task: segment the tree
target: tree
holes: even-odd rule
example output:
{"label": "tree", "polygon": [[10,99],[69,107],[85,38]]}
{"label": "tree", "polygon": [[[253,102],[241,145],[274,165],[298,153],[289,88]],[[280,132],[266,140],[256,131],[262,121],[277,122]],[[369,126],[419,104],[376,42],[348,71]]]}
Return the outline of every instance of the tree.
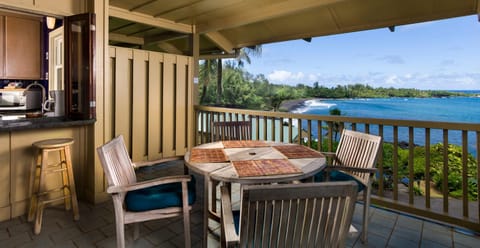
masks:
{"label": "tree", "polygon": [[216,74],[217,62],[216,60],[206,60],[200,64],[199,77],[202,79],[201,82],[203,85],[200,99],[200,103],[206,103],[206,99],[207,95],[208,87],[210,83],[214,78]]}

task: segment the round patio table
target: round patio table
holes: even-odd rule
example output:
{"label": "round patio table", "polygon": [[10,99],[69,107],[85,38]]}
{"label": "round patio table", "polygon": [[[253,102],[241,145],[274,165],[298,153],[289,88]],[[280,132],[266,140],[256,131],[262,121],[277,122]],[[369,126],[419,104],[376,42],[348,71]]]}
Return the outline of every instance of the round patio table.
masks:
{"label": "round patio table", "polygon": [[209,201],[210,181],[213,180],[225,183],[256,184],[287,182],[304,179],[311,177],[326,167],[326,158],[319,152],[302,145],[262,141],[246,140],[244,141],[222,141],[203,144],[193,148],[185,154],[185,165],[194,172],[204,176],[204,247],[206,247],[208,230],[208,219],[211,217],[217,221],[219,217],[209,211]]}

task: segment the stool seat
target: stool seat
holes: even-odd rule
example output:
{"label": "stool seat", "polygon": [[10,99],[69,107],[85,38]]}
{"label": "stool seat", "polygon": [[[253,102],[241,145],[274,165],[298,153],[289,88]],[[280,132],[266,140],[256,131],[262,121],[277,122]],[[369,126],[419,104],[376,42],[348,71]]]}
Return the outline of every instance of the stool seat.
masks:
{"label": "stool seat", "polygon": [[60,138],[56,139],[50,139],[38,141],[33,143],[32,145],[40,149],[59,148],[61,147],[68,146],[74,143],[74,139],[70,138]]}
{"label": "stool seat", "polygon": [[[70,146],[74,143],[74,139],[70,138],[58,138],[36,141],[32,145],[37,151],[36,161],[31,181],[32,187],[32,196],[30,202],[30,207],[28,215],[28,221],[33,221],[35,217],[34,233],[39,234],[41,229],[43,210],[47,204],[53,204],[63,200],[66,210],[73,209],[74,220],[79,220],[79,212],[75,186],[71,159]],[[62,186],[52,189],[47,187],[46,183],[52,181],[47,179],[48,174],[57,174]],[[49,158],[49,153],[56,152],[59,154],[58,159]],[[52,195],[54,193],[57,195]]]}

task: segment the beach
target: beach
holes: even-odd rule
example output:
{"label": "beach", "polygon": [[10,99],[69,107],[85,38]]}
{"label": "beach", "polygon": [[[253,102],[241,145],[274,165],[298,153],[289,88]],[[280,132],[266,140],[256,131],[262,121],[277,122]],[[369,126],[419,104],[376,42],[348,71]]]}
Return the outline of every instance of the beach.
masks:
{"label": "beach", "polygon": [[292,112],[297,109],[305,107],[305,102],[313,99],[309,98],[308,99],[304,98],[306,99],[299,99],[283,101],[280,105],[279,107],[279,111],[286,112]]}

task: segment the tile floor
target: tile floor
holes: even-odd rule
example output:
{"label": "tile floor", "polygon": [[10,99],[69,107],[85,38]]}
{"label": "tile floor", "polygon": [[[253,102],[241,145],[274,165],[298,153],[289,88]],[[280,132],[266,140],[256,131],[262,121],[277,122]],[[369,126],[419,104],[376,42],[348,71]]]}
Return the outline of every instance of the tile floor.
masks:
{"label": "tile floor", "polygon": [[[22,216],[8,221],[0,222],[0,247],[4,248],[17,247],[82,247],[116,247],[113,204],[109,201],[104,203],[93,205],[80,201],[80,220],[75,222],[72,217],[71,212],[65,212],[62,208],[52,207],[45,209],[42,231],[38,236],[33,234],[33,224],[26,221],[26,217]],[[359,233],[354,233],[349,236],[346,247],[480,247],[480,236],[461,230],[378,208],[372,207],[370,219],[369,241],[368,245],[363,245],[359,239]],[[126,231],[127,247],[184,247],[182,217],[177,218],[146,222],[141,225],[139,240],[132,240],[132,228],[128,227]],[[202,227],[202,179],[197,176],[197,200],[191,213],[191,231],[193,247],[201,247]],[[139,169],[139,178],[146,179],[164,175],[183,174],[183,163],[171,162],[157,166]],[[218,233],[218,224],[212,223],[210,225],[215,232],[209,234],[208,247],[219,247],[219,243],[213,233]],[[361,229],[361,217],[363,205],[357,204],[353,224],[357,229]]]}

